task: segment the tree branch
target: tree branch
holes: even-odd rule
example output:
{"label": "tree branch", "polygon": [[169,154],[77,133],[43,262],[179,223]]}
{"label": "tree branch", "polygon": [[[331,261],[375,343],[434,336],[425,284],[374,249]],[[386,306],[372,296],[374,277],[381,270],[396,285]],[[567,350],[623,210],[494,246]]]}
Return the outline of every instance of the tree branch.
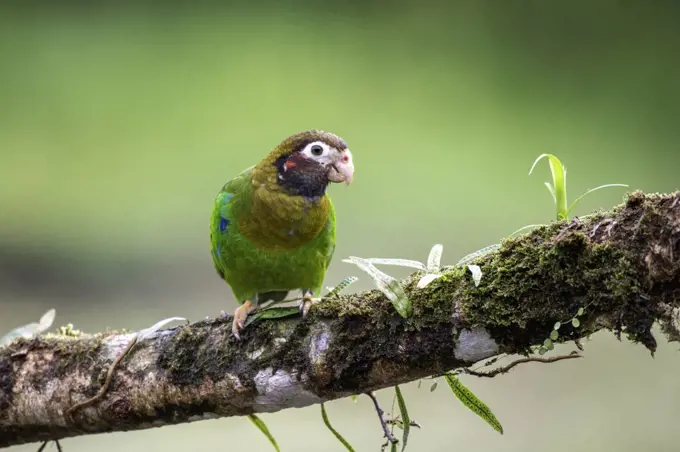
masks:
{"label": "tree branch", "polygon": [[385,297],[375,290],[316,303],[305,320],[300,317],[259,321],[247,326],[239,343],[230,337],[230,318],[209,320],[157,332],[135,344],[116,367],[105,395],[67,415],[66,410],[100,393],[111,365],[137,335],[111,332],[76,338],[60,335],[46,335],[28,340],[20,339],[0,349],[0,447],[94,433],[140,429],[213,418],[282,410],[372,391],[462,367],[504,353],[530,353],[530,347],[541,344],[550,333],[555,322],[573,317],[580,307],[587,307],[578,328],[562,324],[559,340],[574,340],[604,329],[622,332],[654,353],[656,342],[649,329],[658,321],[669,340],[679,340],[675,314],[680,305],[680,193],[650,196],[634,191],[623,204],[607,212],[599,212],[571,223],[557,223],[505,241],[500,249],[476,260],[484,275],[476,287],[466,266],[453,268],[421,290],[416,287],[421,271],[402,282],[413,304],[413,317],[401,318]]}

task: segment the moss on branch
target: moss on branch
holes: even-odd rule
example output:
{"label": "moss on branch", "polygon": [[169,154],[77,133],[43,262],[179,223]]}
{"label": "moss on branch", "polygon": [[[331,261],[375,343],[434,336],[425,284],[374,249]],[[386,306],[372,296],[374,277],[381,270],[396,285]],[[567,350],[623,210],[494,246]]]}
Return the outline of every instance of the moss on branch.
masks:
{"label": "moss on branch", "polygon": [[680,305],[680,194],[648,195],[633,191],[624,203],[610,211],[600,211],[569,223],[557,222],[503,242],[501,248],[476,260],[484,276],[476,287],[467,268],[451,268],[423,289],[415,287],[423,272],[413,274],[402,282],[413,306],[413,317],[402,319],[379,290],[335,297],[313,306],[308,317],[258,321],[245,328],[240,342],[230,337],[230,318],[213,319],[158,332],[136,344],[115,371],[105,398],[66,417],[64,411],[98,393],[110,365],[135,335],[114,332],[87,336],[47,335],[28,340],[20,339],[0,349],[0,447],[23,443],[99,432],[127,430],[304,406],[357,393],[367,392],[466,366],[501,353],[525,353],[545,340],[556,322],[572,318],[580,308],[586,308],[578,328],[565,324],[560,331],[560,340],[579,339],[603,328],[624,334],[654,351],[657,343],[651,333],[653,323],[659,321],[669,339],[677,339],[676,312]]}

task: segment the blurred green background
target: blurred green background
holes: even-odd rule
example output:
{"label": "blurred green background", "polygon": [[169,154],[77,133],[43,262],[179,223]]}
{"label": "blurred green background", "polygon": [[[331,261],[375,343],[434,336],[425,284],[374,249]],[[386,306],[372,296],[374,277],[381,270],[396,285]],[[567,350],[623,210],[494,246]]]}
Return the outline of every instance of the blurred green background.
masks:
{"label": "blurred green background", "polygon": [[[444,243],[444,264],[498,240],[523,225],[551,221],[555,211],[543,181],[550,179],[545,161],[530,178],[527,173],[536,155],[555,152],[568,168],[570,198],[603,183],[625,183],[648,192],[677,190],[680,159],[680,42],[677,38],[680,6],[671,2],[581,1],[440,2],[296,2],[163,3],[146,1],[109,3],[26,1],[0,3],[0,332],[38,319],[45,310],[56,307],[58,325],[72,322],[84,331],[146,327],[164,317],[181,316],[196,320],[236,306],[228,287],[214,274],[208,248],[208,222],[213,198],[224,182],[257,161],[284,137],[301,129],[320,128],[338,133],[349,143],[356,160],[355,184],[330,188],[338,214],[338,246],[326,281],[329,286],[352,274],[362,277],[355,289],[371,287],[357,269],[340,261],[348,255],[425,259],[432,244]],[[662,342],[654,360],[645,350],[601,332],[586,343],[586,359],[549,365],[527,365],[494,380],[463,379],[494,411],[507,431],[502,437],[454,399],[442,383],[434,394],[413,384],[403,387],[412,416],[425,427],[410,438],[412,451],[602,451],[676,451],[680,436],[675,420],[680,414],[677,346]],[[94,451],[272,450],[264,437],[245,419],[233,418],[110,436],[79,437],[62,442],[67,452]],[[262,416],[285,451],[343,451],[322,423],[317,406]],[[369,399],[328,403],[331,421],[359,451],[378,451],[383,440]],[[620,203],[625,189],[611,188],[585,198],[576,214]],[[36,450],[35,444],[10,449],[16,452]],[[379,393],[389,410],[392,393]],[[388,268],[396,276],[407,272]]]}

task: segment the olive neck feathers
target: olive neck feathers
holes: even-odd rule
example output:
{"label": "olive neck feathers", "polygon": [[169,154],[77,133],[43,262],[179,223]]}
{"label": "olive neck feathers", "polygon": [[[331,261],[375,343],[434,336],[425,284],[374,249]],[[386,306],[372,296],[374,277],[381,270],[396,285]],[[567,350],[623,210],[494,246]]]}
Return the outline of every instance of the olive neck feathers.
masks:
{"label": "olive neck feathers", "polygon": [[331,206],[328,194],[311,198],[299,195],[292,195],[288,189],[278,183],[277,178],[277,169],[272,155],[271,162],[266,159],[253,168],[251,179],[251,202],[248,214],[244,215],[240,222],[240,229],[244,235],[256,244],[266,249],[283,251],[297,248],[311,242],[323,229],[329,220]]}

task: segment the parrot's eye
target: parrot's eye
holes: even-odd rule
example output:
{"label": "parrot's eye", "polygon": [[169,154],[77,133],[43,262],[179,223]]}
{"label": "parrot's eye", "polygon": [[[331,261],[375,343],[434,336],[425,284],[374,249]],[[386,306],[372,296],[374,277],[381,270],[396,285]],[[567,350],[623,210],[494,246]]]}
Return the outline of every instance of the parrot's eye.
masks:
{"label": "parrot's eye", "polygon": [[305,147],[300,152],[303,156],[309,159],[313,160],[322,165],[329,164],[331,156],[330,157],[331,151],[329,145],[321,141],[315,141],[305,145]]}
{"label": "parrot's eye", "polygon": [[318,145],[313,145],[310,149],[311,154],[315,156],[320,156],[323,154],[324,150],[322,146]]}

